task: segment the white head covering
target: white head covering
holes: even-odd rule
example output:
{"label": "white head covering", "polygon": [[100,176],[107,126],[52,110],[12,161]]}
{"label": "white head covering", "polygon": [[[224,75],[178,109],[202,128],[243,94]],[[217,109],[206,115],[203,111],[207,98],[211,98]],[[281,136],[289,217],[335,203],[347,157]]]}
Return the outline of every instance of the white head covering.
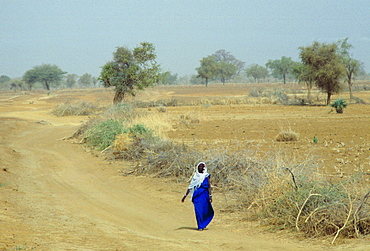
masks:
{"label": "white head covering", "polygon": [[[209,176],[206,165],[204,162],[199,162],[196,167],[196,171],[191,180],[190,184],[188,188],[190,191],[191,196],[195,190],[200,187],[205,178]],[[204,165],[203,173],[199,173],[198,167],[202,164]]]}

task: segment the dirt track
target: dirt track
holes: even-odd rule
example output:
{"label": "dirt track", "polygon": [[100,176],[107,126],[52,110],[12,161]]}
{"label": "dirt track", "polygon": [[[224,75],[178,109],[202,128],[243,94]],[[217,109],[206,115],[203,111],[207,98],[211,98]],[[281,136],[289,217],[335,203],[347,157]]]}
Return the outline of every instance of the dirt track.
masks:
{"label": "dirt track", "polygon": [[[369,246],[364,242],[351,242],[330,248],[325,244],[293,238],[289,239],[286,235],[278,234],[261,233],[250,224],[237,221],[227,214],[219,212],[217,205],[217,195],[215,199],[216,217],[209,227],[209,231],[195,232],[195,221],[191,203],[179,203],[187,184],[176,184],[163,180],[154,180],[143,177],[121,176],[119,171],[123,168],[122,163],[110,163],[86,151],[82,146],[60,139],[71,134],[86,117],[73,117],[59,118],[50,114],[50,109],[56,104],[42,101],[35,96],[26,95],[1,100],[0,105],[0,157],[1,169],[0,182],[5,185],[0,188],[0,249],[7,250],[174,250],[308,250],[340,249],[368,250]],[[30,100],[37,100],[32,105]]]}

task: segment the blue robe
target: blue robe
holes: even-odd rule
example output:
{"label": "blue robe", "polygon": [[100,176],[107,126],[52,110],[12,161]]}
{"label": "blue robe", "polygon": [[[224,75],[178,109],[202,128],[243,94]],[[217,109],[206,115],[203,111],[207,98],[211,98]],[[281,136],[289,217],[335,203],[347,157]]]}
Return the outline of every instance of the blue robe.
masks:
{"label": "blue robe", "polygon": [[214,211],[211,204],[210,199],[208,188],[210,187],[209,178],[209,176],[204,179],[204,180],[200,186],[200,187],[195,190],[193,194],[192,201],[194,205],[194,208],[197,222],[198,226],[198,229],[202,229],[206,228],[209,223],[210,223],[214,216]]}

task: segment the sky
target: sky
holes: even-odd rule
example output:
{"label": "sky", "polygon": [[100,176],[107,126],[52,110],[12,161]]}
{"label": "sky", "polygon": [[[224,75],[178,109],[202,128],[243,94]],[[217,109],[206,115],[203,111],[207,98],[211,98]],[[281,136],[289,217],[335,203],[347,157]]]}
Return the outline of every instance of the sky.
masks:
{"label": "sky", "polygon": [[267,61],[279,59],[283,56],[290,57],[295,61],[299,61],[299,47],[312,45],[315,40],[321,43],[332,43],[348,37],[348,41],[354,48],[350,51],[354,58],[363,62],[366,71],[370,73],[370,0],[188,0],[61,0],[0,0],[0,75],[6,75],[12,78],[21,77],[28,70],[38,65],[45,64],[57,65],[64,71],[81,76],[86,73],[98,77],[104,64],[112,59],[112,54],[118,46],[125,46],[132,49],[144,41],[152,43],[156,47],[157,60],[163,71],[169,71],[180,76],[196,74],[195,68],[199,67],[201,59],[222,49],[230,53],[247,65],[256,64],[264,66]]}

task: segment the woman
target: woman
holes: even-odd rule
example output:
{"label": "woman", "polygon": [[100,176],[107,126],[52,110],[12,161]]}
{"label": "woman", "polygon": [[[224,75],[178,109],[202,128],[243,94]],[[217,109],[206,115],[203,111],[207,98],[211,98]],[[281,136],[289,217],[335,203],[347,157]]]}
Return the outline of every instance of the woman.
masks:
{"label": "woman", "polygon": [[192,196],[192,200],[194,207],[198,228],[200,231],[204,230],[211,221],[214,215],[214,211],[212,207],[212,197],[210,180],[210,176],[207,172],[206,164],[204,162],[200,162],[197,166],[196,171],[192,178],[191,182],[186,192],[181,201],[184,202],[189,192]]}

